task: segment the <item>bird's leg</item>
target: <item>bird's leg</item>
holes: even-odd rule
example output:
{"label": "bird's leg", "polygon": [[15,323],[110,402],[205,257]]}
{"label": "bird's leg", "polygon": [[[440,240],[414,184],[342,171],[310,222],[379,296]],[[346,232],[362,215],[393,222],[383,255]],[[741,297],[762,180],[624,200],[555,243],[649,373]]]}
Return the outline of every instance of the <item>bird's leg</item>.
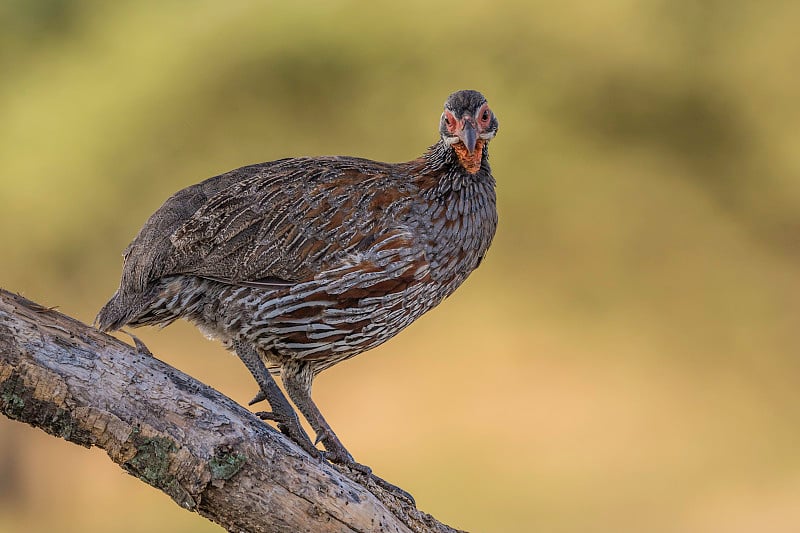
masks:
{"label": "bird's leg", "polygon": [[312,427],[316,435],[315,443],[321,441],[326,448],[325,457],[332,462],[344,465],[368,476],[384,489],[394,493],[408,500],[415,505],[415,500],[409,493],[373,474],[371,469],[367,466],[356,462],[335,434],[311,398],[311,385],[314,375],[308,364],[295,362],[291,362],[282,366],[281,371],[281,378],[288,394],[292,400]]}
{"label": "bird's leg", "polygon": [[281,378],[289,396],[294,403],[307,420],[316,434],[316,442],[322,441],[326,450],[325,457],[333,462],[354,467],[366,473],[371,472],[368,467],[357,464],[333,431],[311,398],[310,394],[313,377],[313,373],[309,364],[293,361],[281,366]]}
{"label": "bird's leg", "polygon": [[317,458],[321,453],[311,442],[307,434],[300,424],[297,415],[268,371],[260,357],[251,345],[240,341],[234,341],[233,346],[235,352],[252,374],[259,386],[262,394],[270,405],[272,412],[257,413],[260,418],[276,421],[279,430],[290,438],[308,453]]}

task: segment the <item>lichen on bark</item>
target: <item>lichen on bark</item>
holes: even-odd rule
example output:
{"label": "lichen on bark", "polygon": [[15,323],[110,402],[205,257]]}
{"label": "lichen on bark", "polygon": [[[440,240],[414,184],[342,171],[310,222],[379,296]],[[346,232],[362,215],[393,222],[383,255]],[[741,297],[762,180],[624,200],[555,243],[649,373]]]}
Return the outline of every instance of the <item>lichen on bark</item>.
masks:
{"label": "lichen on bark", "polygon": [[136,454],[130,459],[122,464],[124,469],[138,478],[170,495],[179,505],[188,509],[193,509],[198,505],[186,489],[182,487],[179,481],[173,472],[171,466],[178,448],[174,441],[166,437],[161,436],[153,437],[144,437],[136,428],[131,435],[131,441],[136,450]]}

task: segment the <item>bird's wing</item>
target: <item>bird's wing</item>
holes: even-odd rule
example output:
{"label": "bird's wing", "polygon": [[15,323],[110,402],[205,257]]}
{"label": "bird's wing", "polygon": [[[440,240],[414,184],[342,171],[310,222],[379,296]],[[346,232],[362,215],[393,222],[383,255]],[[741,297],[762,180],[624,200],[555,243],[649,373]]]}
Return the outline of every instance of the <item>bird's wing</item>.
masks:
{"label": "bird's wing", "polygon": [[389,186],[390,171],[387,166],[349,158],[314,158],[285,160],[239,169],[183,190],[172,197],[150,218],[126,252],[123,284],[134,290],[141,290],[155,279],[172,274],[189,274],[241,285],[265,284],[270,285],[291,284],[312,278],[321,272],[351,262],[359,253],[400,232],[395,222],[408,205],[403,200],[406,196]]}

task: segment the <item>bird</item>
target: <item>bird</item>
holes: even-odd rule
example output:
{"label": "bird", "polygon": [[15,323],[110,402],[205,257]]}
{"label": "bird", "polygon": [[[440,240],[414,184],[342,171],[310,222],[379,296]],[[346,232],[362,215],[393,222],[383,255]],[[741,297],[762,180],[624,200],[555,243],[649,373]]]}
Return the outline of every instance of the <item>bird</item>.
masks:
{"label": "bird", "polygon": [[[247,166],[224,173],[178,191],[153,213],[124,252],[120,286],[98,314],[95,323],[102,332],[147,325],[164,326],[183,318],[239,356],[260,388],[250,405],[266,399],[271,410],[258,413],[310,454],[320,454],[332,462],[371,472],[369,468],[356,462],[329,425],[311,397],[312,381],[321,371],[386,342],[453,293],[481,263],[493,239],[498,223],[495,186],[488,159],[488,145],[498,132],[498,120],[481,92],[465,89],[448,95],[439,122],[439,139],[415,160],[391,164],[346,156],[295,157]],[[294,410],[272,376],[279,375],[288,396],[316,434],[312,443]]]}

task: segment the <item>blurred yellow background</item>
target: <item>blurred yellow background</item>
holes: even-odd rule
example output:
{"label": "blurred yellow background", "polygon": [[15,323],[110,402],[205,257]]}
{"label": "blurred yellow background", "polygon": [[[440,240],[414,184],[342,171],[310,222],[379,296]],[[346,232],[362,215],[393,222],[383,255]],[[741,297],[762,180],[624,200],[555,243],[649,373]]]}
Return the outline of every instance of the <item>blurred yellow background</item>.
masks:
{"label": "blurred yellow background", "polygon": [[[315,382],[314,399],[356,459],[415,495],[420,508],[455,527],[488,532],[800,532],[800,41],[800,2],[609,0],[594,2],[339,2],[4,0],[0,10],[0,285],[88,322],[118,285],[122,251],[146,219],[173,191],[244,164],[300,155],[343,154],[390,161],[411,160],[436,140],[441,103],[454,89],[473,88],[485,93],[501,124],[490,151],[497,186],[501,226],[485,263],[454,296],[388,344],[328,370]],[[109,463],[102,450],[85,450],[4,418],[0,420],[0,532],[220,531]],[[257,389],[240,361],[184,323],[136,332],[156,355],[245,404]]]}

